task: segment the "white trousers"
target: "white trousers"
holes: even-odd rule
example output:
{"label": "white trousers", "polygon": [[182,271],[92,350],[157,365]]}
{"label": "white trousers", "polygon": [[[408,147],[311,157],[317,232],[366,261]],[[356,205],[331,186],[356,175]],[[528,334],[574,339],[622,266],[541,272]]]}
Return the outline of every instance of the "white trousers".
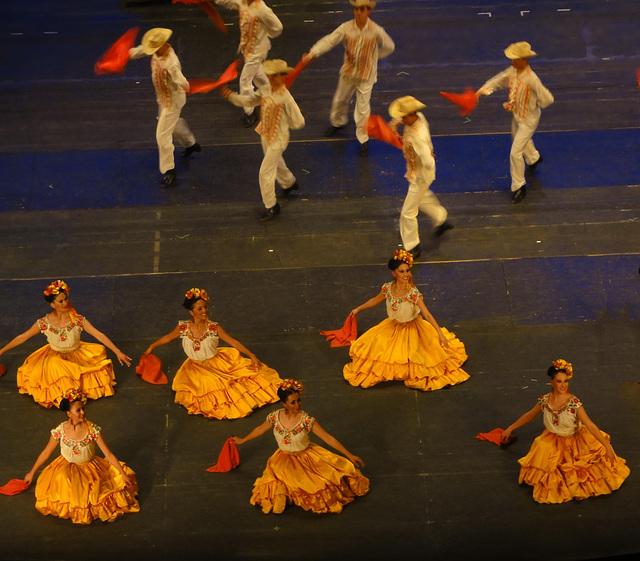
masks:
{"label": "white trousers", "polygon": [[[254,89],[254,85],[259,88],[268,84],[269,82],[267,77],[262,68],[262,64],[264,57],[260,58],[255,58],[245,61],[240,75],[239,84],[239,93],[242,95],[247,95],[253,93]],[[244,111],[248,115],[254,111],[255,107],[243,107]]]}
{"label": "white trousers", "polygon": [[420,243],[417,215],[420,210],[431,218],[434,227],[438,227],[446,221],[448,215],[447,211],[440,203],[437,197],[430,189],[431,182],[410,182],[408,192],[401,211],[400,220],[400,232],[404,249],[410,251]]}
{"label": "white trousers", "polygon": [[160,172],[163,174],[170,170],[175,168],[174,155],[174,138],[184,147],[192,146],[196,141],[195,137],[190,130],[185,120],[180,117],[181,110],[185,103],[185,99],[179,99],[168,107],[159,107],[159,112],[156,133],[156,137],[159,153],[159,164]]}
{"label": "white trousers", "polygon": [[366,131],[366,126],[368,118],[370,114],[370,101],[374,82],[357,80],[347,77],[341,75],[333,99],[330,114],[330,121],[333,126],[338,127],[345,126],[348,122],[348,115],[349,105],[355,91],[356,94],[356,102],[354,112],[354,118],[356,126],[356,135],[359,142],[362,143],[368,141],[369,137]]}
{"label": "white trousers", "polygon": [[291,187],[296,181],[295,177],[286,165],[282,155],[286,147],[279,143],[268,145],[264,139],[262,139],[262,146],[264,157],[259,172],[259,183],[264,206],[268,209],[274,207],[277,201],[275,191],[275,182],[277,181],[283,189]]}
{"label": "white trousers", "polygon": [[513,118],[511,129],[512,143],[510,156],[511,192],[516,191],[526,183],[525,175],[525,161],[529,166],[539,160],[540,155],[532,141],[532,137],[537,127],[537,122],[533,124],[523,121],[519,121]]}

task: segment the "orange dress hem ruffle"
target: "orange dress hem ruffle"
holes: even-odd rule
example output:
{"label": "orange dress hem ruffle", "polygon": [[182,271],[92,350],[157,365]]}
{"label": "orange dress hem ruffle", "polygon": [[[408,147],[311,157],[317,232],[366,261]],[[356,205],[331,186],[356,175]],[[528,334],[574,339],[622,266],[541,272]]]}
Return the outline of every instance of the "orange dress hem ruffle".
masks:
{"label": "orange dress hem ruffle", "polygon": [[138,512],[140,507],[136,497],[138,490],[135,474],[125,463],[119,462],[132,482],[132,487],[126,487],[118,470],[102,457],[96,456],[87,463],[70,463],[63,456],[59,456],[43,470],[37,481],[36,490],[36,509],[45,515],[51,515],[70,520],[77,524],[88,524],[97,519],[111,522],[126,513]]}
{"label": "orange dress hem ruffle", "polygon": [[231,419],[246,417],[255,409],[279,400],[277,393],[281,380],[277,372],[264,364],[257,370],[252,370],[250,359],[244,357],[235,348],[220,347],[213,358],[202,361],[186,360],[177,372],[171,388],[176,391],[175,402],[187,408],[189,414],[201,414],[208,418]]}
{"label": "orange dress hem ruffle", "polygon": [[31,395],[35,401],[46,408],[57,407],[63,394],[72,389],[81,390],[90,400],[114,395],[115,378],[112,360],[107,358],[105,346],[95,343],[81,342],[78,349],[64,353],[53,350],[48,344],[33,352],[17,371],[17,384],[19,393]]}
{"label": "orange dress hem ruffle", "polygon": [[262,476],[255,481],[250,502],[254,505],[261,507],[263,513],[281,514],[287,505],[294,504],[318,514],[342,512],[343,506],[354,500],[356,496],[362,496],[369,492],[369,481],[349,460],[311,442],[305,450],[293,454],[278,449],[269,459]]}
{"label": "orange dress hem ruffle", "polygon": [[438,334],[432,325],[420,316],[410,322],[402,323],[387,318],[366,332],[351,344],[350,355],[352,362],[344,366],[343,376],[351,385],[367,388],[382,382],[403,381],[406,386],[424,391],[434,391],[450,385],[456,385],[468,380],[470,376],[460,367],[468,359],[463,342],[445,328],[441,328],[449,344],[448,350],[440,345]]}
{"label": "orange dress hem ruffle", "polygon": [[[533,487],[533,497],[536,502],[555,504],[608,494],[620,488],[630,472],[625,460],[617,456],[613,467],[606,458],[605,449],[585,426],[578,433],[565,437],[557,435],[546,429],[534,441],[527,455],[518,460],[521,465],[519,483],[525,483]],[[605,439],[610,440],[609,434],[601,431]]]}

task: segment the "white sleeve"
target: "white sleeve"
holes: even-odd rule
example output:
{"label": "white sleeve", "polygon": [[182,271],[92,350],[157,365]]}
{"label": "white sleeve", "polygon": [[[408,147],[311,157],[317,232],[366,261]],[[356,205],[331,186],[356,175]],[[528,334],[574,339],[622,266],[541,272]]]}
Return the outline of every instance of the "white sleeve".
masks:
{"label": "white sleeve", "polygon": [[171,65],[167,70],[175,84],[183,91],[188,92],[190,88],[188,81],[182,73],[178,65]]}
{"label": "white sleeve", "polygon": [[230,9],[234,9],[238,10],[239,8],[239,0],[214,0],[215,4],[220,5],[226,8]]}
{"label": "white sleeve", "polygon": [[259,18],[267,30],[267,34],[269,38],[273,38],[277,37],[281,34],[283,30],[283,26],[280,20],[275,14],[272,9],[264,4],[262,4],[263,9],[260,10]]}
{"label": "white sleeve", "polygon": [[480,89],[486,88],[492,92],[502,89],[506,88],[509,84],[509,68],[488,80]]}
{"label": "white sleeve", "polygon": [[249,94],[244,94],[232,93],[228,98],[231,103],[236,106],[241,107],[254,107],[260,105],[262,96],[259,91],[255,91]]}
{"label": "white sleeve", "polygon": [[138,46],[130,49],[129,51],[129,55],[130,59],[136,59],[141,58],[148,55],[144,52],[142,44]]}
{"label": "white sleeve", "polygon": [[537,105],[542,109],[547,107],[554,103],[554,97],[550,91],[543,85],[539,79],[537,79],[532,86],[534,90],[537,97]]}
{"label": "white sleeve", "polygon": [[388,56],[394,52],[395,48],[395,44],[391,38],[381,26],[379,35],[380,49],[378,55],[379,58],[384,58]]}
{"label": "white sleeve", "polygon": [[330,34],[325,36],[316,42],[311,48],[309,52],[315,56],[318,57],[324,54],[342,42],[345,36],[345,25],[344,23]]}
{"label": "white sleeve", "polygon": [[291,95],[286,105],[286,111],[290,121],[289,126],[290,129],[295,130],[303,128],[305,124],[305,120],[297,104]]}

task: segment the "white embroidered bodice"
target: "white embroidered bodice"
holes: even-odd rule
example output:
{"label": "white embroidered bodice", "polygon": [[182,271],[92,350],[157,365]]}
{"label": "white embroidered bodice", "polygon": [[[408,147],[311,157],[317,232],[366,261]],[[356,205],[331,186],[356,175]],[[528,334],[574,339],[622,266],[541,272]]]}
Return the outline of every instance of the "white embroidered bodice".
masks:
{"label": "white embroidered bodice", "polygon": [[302,411],[302,415],[300,420],[296,426],[291,429],[284,428],[280,422],[280,414],[286,410],[279,409],[267,415],[267,422],[273,426],[274,435],[280,449],[286,452],[298,452],[306,449],[310,443],[309,433],[312,431],[315,418],[309,416],[306,412]]}
{"label": "white embroidered bodice", "polygon": [[79,348],[81,342],[80,338],[84,325],[85,319],[82,315],[77,315],[71,320],[69,324],[63,327],[57,327],[52,325],[46,316],[39,319],[38,324],[41,332],[46,336],[48,343],[53,350],[61,353],[74,351]]}
{"label": "white embroidered bodice", "polygon": [[418,300],[422,297],[418,289],[414,286],[405,294],[397,298],[390,293],[393,281],[383,285],[382,291],[385,298],[388,317],[400,323],[406,323],[415,319],[420,314],[420,310],[417,304]]}
{"label": "white embroidered bodice", "polygon": [[543,419],[545,427],[551,432],[560,436],[570,436],[580,431],[582,425],[577,416],[578,409],[582,406],[582,403],[577,397],[572,395],[565,405],[556,411],[549,406],[548,401],[551,394],[546,394],[538,399],[538,403],[543,411]]}
{"label": "white embroidered bodice", "polygon": [[72,463],[85,463],[90,461],[95,455],[95,442],[98,438],[102,428],[86,420],[87,432],[86,436],[79,440],[74,440],[68,437],[64,431],[63,422],[51,431],[53,438],[60,443],[61,455],[68,461]]}
{"label": "white embroidered bodice", "polygon": [[198,361],[203,361],[214,357],[217,353],[217,349],[219,341],[218,332],[218,324],[214,322],[209,322],[202,335],[198,339],[192,334],[189,321],[179,321],[180,335],[185,353],[190,359]]}

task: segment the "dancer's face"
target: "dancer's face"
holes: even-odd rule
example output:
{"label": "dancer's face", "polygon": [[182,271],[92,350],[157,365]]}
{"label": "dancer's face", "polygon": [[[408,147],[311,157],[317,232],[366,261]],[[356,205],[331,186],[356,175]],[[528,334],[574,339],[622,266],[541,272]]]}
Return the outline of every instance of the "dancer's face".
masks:
{"label": "dancer's face", "polygon": [[66,293],[60,292],[54,299],[51,303],[51,306],[54,310],[63,312],[68,310],[70,308],[71,304]]}
{"label": "dancer's face", "polygon": [[284,84],[284,74],[268,74],[267,77],[271,86],[273,90],[277,89]]}
{"label": "dancer's face", "polygon": [[404,263],[392,272],[394,277],[399,284],[404,284],[408,282],[411,277],[410,268],[408,264]]}
{"label": "dancer's face", "polygon": [[371,11],[371,8],[362,6],[358,7],[354,7],[353,12],[354,10],[354,15],[357,25],[361,27],[365,25],[368,19],[369,15]]}
{"label": "dancer's face", "polygon": [[191,310],[189,310],[190,315],[192,316],[194,320],[202,320],[208,318],[208,305],[206,301],[200,299],[196,301],[196,302]]}
{"label": "dancer's face", "polygon": [[82,401],[75,401],[71,404],[69,412],[67,410],[67,414],[72,424],[75,425],[80,423],[84,420],[85,416],[84,405]]}
{"label": "dancer's face", "polygon": [[519,58],[521,59],[513,59],[511,65],[519,72],[520,72],[527,68],[528,64],[528,59],[524,58]]}
{"label": "dancer's face", "polygon": [[299,393],[296,392],[289,395],[284,403],[285,408],[289,414],[294,414],[298,413],[301,409],[301,397]]}
{"label": "dancer's face", "polygon": [[551,381],[551,385],[554,392],[560,394],[566,394],[569,390],[569,377],[563,372],[558,372]]}

